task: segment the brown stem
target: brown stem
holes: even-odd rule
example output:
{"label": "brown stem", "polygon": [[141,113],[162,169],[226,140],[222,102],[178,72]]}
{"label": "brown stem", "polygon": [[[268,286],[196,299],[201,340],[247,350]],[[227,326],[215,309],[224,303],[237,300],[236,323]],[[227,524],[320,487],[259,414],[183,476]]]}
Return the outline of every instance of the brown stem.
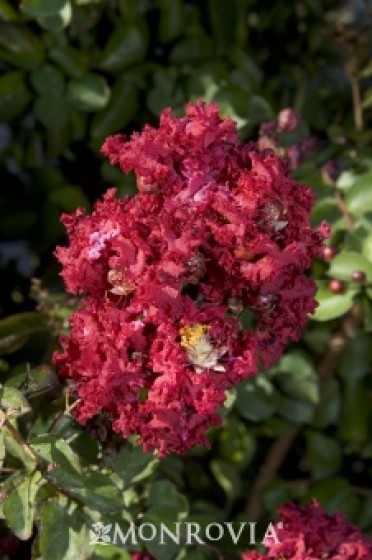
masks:
{"label": "brown stem", "polygon": [[[263,464],[256,478],[253,483],[246,508],[247,515],[250,521],[254,521],[259,519],[262,511],[262,493],[265,487],[271,482],[278,472],[292,445],[302,428],[302,425],[298,425],[278,436],[271,445]],[[359,305],[354,305],[353,307],[343,320],[340,328],[330,339],[327,350],[323,358],[316,368],[321,386],[334,374],[340,357],[349,341],[353,339],[356,335],[363,318],[362,312]]]}
{"label": "brown stem", "polygon": [[336,201],[341,212],[344,217],[346,225],[347,225],[348,229],[352,231],[354,229],[354,225],[352,217],[340,191],[334,183],[333,182],[332,188]]}
{"label": "brown stem", "polygon": [[359,81],[354,75],[349,76],[351,88],[353,105],[354,119],[355,129],[358,131],[362,131],[364,127],[363,117],[363,113],[361,97]]}
{"label": "brown stem", "polygon": [[250,521],[254,521],[260,518],[262,507],[262,491],[275,476],[277,473],[294,441],[300,430],[300,426],[296,426],[290,430],[283,433],[272,443],[265,460],[259,471],[258,475],[254,481],[246,508],[247,517]]}

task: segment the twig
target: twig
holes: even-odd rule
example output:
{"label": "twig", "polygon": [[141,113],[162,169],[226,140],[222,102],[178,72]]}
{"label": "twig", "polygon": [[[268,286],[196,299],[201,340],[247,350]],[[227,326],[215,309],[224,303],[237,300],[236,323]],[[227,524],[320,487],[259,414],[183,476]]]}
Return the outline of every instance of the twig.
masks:
{"label": "twig", "polygon": [[350,75],[349,78],[351,88],[353,104],[354,118],[355,129],[358,131],[362,131],[364,127],[363,116],[363,112],[361,98],[360,88],[359,81],[354,75]]}
{"label": "twig", "polygon": [[254,521],[260,518],[262,507],[262,492],[269,482],[273,479],[280,468],[287,454],[299,432],[301,427],[297,426],[292,429],[283,433],[272,443],[265,460],[253,484],[246,509],[247,516],[250,521]]}

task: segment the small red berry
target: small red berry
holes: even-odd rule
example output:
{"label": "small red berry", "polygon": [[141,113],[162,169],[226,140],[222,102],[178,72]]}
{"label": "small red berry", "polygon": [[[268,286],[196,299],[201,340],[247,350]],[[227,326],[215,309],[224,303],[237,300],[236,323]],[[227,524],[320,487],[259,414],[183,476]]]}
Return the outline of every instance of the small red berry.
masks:
{"label": "small red berry", "polygon": [[337,249],[335,246],[331,245],[327,245],[323,247],[323,258],[325,261],[329,261],[333,259],[337,253]]}
{"label": "small red berry", "polygon": [[362,283],[364,282],[366,278],[366,274],[362,271],[361,270],[357,270],[353,272],[351,277],[353,281],[357,282]]}
{"label": "small red berry", "polygon": [[280,132],[284,132],[289,133],[293,132],[299,125],[300,119],[296,112],[291,108],[286,108],[279,112],[278,119],[278,128]]}
{"label": "small red berry", "polygon": [[343,292],[345,287],[345,285],[343,281],[339,279],[333,279],[329,282],[328,286],[329,290],[333,293],[335,294],[339,294]]}

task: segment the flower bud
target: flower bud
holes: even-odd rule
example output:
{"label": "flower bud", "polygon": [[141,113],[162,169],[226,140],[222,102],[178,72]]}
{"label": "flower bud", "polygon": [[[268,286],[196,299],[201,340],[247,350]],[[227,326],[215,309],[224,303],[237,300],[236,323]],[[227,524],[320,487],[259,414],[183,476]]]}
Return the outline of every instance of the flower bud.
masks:
{"label": "flower bud", "polygon": [[296,130],[299,124],[300,119],[296,112],[291,108],[286,108],[279,112],[278,119],[278,128],[280,132],[290,133]]}

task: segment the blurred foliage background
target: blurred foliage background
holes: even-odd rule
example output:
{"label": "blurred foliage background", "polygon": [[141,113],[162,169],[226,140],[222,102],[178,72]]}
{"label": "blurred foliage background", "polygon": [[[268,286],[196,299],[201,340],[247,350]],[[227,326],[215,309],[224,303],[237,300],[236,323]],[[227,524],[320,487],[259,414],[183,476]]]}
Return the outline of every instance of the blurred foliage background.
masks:
{"label": "blurred foliage background", "polygon": [[[25,0],[0,0],[0,159],[1,163],[0,226],[1,315],[0,326],[0,436],[1,486],[0,557],[69,560],[112,558],[126,560],[131,557],[125,547],[89,545],[89,528],[95,521],[127,523],[144,519],[155,523],[191,520],[206,524],[221,521],[259,521],[262,528],[275,519],[275,507],[289,499],[304,503],[316,496],[329,512],[340,510],[366,533],[372,535],[372,342],[372,129],[371,3],[366,1],[299,0],[293,3],[259,0]],[[128,442],[118,442],[101,426],[84,430],[71,419],[66,388],[60,385],[50,361],[59,334],[68,328],[68,318],[76,303],[65,296],[52,250],[64,240],[59,215],[80,206],[87,207],[111,185],[117,185],[120,195],[136,193],[134,179],[109,166],[99,151],[105,136],[122,131],[129,134],[147,122],[156,123],[161,110],[168,105],[181,114],[186,101],[199,99],[218,101],[223,115],[231,115],[237,122],[242,140],[257,139],[261,123],[274,120],[281,109],[291,106],[302,118],[295,132],[278,135],[276,149],[294,157],[293,171],[297,179],[313,186],[318,200],[313,213],[314,226],[324,219],[330,221],[333,233],[323,259],[316,262],[311,273],[318,283],[320,305],[300,343],[291,346],[275,368],[239,385],[227,396],[223,427],[210,431],[211,450],[198,449],[184,457],[171,456],[159,462]],[[165,547],[149,541],[146,549],[158,560],[237,558],[249,541],[242,538],[238,546],[226,539],[209,546],[179,547],[170,541]]]}

